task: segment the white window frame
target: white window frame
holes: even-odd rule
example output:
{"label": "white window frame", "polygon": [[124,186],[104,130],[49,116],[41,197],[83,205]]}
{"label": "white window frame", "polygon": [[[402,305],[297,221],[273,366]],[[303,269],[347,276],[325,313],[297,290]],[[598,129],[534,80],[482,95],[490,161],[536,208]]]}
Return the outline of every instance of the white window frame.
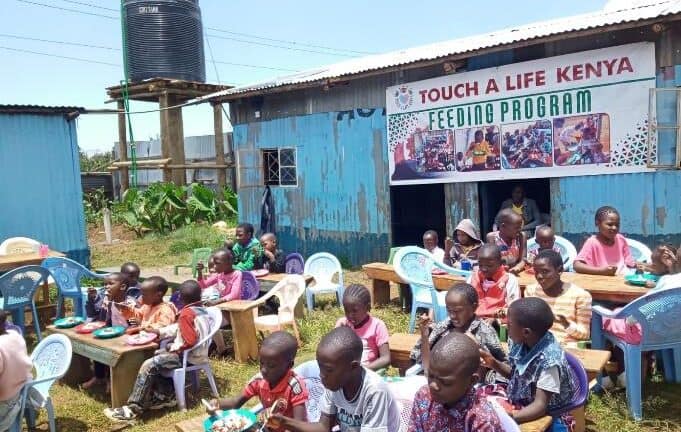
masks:
{"label": "white window frame", "polygon": [[[297,165],[298,159],[296,147],[283,147],[279,148],[265,148],[261,150],[261,155],[263,162],[263,182],[265,185],[289,188],[294,188],[298,187],[298,170]],[[278,169],[276,183],[268,179],[270,167],[268,165],[268,161],[265,156],[266,153],[273,153],[276,152]],[[282,178],[282,169],[293,169],[295,172],[295,184],[282,184],[281,180]],[[292,151],[294,158],[294,165],[282,165],[281,162],[282,159],[281,154],[282,151]]]}

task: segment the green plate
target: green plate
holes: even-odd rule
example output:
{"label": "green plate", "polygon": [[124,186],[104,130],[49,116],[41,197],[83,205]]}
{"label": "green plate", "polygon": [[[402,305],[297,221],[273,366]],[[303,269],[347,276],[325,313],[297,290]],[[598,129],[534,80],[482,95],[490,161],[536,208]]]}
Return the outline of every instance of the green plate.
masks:
{"label": "green plate", "polygon": [[106,327],[98,329],[93,332],[93,336],[97,338],[103,339],[114,338],[123,335],[125,331],[125,327],[121,326],[114,326],[110,327]]}
{"label": "green plate", "polygon": [[59,319],[54,322],[55,327],[60,328],[71,328],[76,326],[85,322],[85,320],[81,317],[75,316],[70,317],[66,317]]}
{"label": "green plate", "polygon": [[658,280],[658,276],[648,273],[642,274],[634,274],[625,276],[625,280],[629,283],[633,285],[641,286],[645,286],[648,281],[656,282]]}
{"label": "green plate", "polygon": [[257,420],[256,415],[248,410],[244,409],[239,409],[235,410],[226,410],[220,412],[214,416],[210,417],[204,421],[204,432],[213,432],[213,425],[218,421],[233,416],[242,418],[244,421],[244,426],[240,429],[238,429],[239,432],[244,431],[250,428],[255,424]]}

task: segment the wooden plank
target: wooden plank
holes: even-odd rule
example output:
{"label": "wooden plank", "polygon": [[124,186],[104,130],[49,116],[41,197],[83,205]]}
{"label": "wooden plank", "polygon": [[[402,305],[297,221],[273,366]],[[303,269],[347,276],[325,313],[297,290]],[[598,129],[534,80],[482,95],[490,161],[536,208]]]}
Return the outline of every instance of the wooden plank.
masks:
{"label": "wooden plank", "polygon": [[[39,265],[45,258],[40,256],[38,252],[34,252],[30,253],[0,255],[0,271],[7,271],[19,267],[27,265]],[[66,255],[57,251],[49,250],[48,255],[50,257],[63,257]]]}
{"label": "wooden plank", "polygon": [[207,415],[201,416],[186,420],[175,424],[175,430],[178,432],[204,432],[203,423],[208,417]]}
{"label": "wooden plank", "polygon": [[550,426],[553,420],[551,416],[545,416],[531,422],[524,423],[519,425],[521,432],[543,432],[547,430]]}
{"label": "wooden plank", "polygon": [[218,164],[211,162],[206,162],[202,163],[198,163],[178,164],[168,164],[165,168],[173,170],[186,169],[214,169],[221,170],[234,167],[233,165],[223,164],[218,165]]}
{"label": "wooden plank", "polygon": [[[151,159],[137,160],[136,163],[138,167],[151,167],[156,168],[165,166],[169,164],[172,160],[171,158],[163,158],[161,159]],[[111,166],[118,167],[129,167],[132,165],[132,161],[119,161],[117,162],[113,162]]]}
{"label": "wooden plank", "polygon": [[228,312],[234,341],[234,349],[235,361],[243,363],[258,359],[258,344],[256,334],[253,312],[254,302],[245,300],[235,300],[217,305],[222,310]]}

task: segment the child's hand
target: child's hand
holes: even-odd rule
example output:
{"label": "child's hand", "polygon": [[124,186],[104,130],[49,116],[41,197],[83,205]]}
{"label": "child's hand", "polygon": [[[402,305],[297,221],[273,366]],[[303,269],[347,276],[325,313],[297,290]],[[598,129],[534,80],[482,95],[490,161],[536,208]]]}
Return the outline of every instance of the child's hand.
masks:
{"label": "child's hand", "polygon": [[203,272],[205,268],[203,262],[199,261],[196,266],[197,273],[198,272]]}
{"label": "child's hand", "polygon": [[418,325],[421,335],[426,337],[429,335],[430,325],[432,322],[428,314],[422,314],[422,315],[418,317]]}
{"label": "child's hand", "polygon": [[647,280],[645,284],[646,288],[655,288],[656,284],[656,282],[651,280]]}
{"label": "child's hand", "polygon": [[604,275],[609,276],[615,276],[617,272],[618,268],[617,266],[609,266],[605,267]]}
{"label": "child's hand", "polygon": [[219,409],[219,403],[218,399],[212,399],[208,401],[204,399],[202,399],[202,403],[203,403],[207,413],[211,416],[217,415],[216,414]]}
{"label": "child's hand", "polygon": [[453,239],[449,237],[446,237],[445,240],[445,253],[448,254],[450,252],[454,245]]}
{"label": "child's hand", "polygon": [[555,322],[559,323],[560,324],[565,328],[566,328],[569,326],[569,322],[564,315],[558,314],[556,314],[554,318]]}
{"label": "child's hand", "polygon": [[264,251],[263,249],[264,255],[269,259],[267,260],[273,261],[275,259],[275,255],[271,252],[270,251],[265,249]]}
{"label": "child's hand", "polygon": [[494,365],[495,367],[496,360],[488,350],[480,347],[479,351],[480,355],[481,365],[489,369],[495,369]]}

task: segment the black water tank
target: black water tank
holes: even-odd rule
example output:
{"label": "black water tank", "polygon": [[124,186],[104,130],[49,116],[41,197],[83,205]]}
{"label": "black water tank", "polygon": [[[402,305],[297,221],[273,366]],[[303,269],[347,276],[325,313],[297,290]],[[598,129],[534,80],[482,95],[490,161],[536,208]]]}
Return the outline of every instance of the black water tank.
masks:
{"label": "black water tank", "polygon": [[152,78],[167,78],[201,82],[205,82],[205,66],[203,46],[203,37],[201,16],[198,0],[124,0],[124,6],[126,14],[127,49],[129,78],[134,82]]}

